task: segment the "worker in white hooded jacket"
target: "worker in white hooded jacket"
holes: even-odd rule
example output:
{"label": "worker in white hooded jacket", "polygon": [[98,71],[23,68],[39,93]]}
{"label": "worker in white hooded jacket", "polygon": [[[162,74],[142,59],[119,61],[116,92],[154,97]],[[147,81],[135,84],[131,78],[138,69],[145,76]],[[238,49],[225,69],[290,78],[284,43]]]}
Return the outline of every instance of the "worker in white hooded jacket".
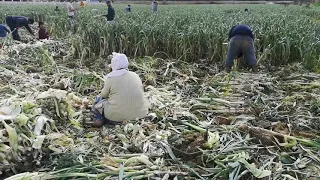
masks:
{"label": "worker in white hooded jacket", "polygon": [[112,72],[106,75],[105,79],[105,83],[100,95],[102,96],[96,98],[95,104],[93,105],[94,119],[94,124],[96,127],[100,127],[107,123],[113,125],[118,124],[125,121],[135,120],[146,117],[148,113],[149,103],[144,96],[143,86],[140,77],[134,72],[128,70],[129,63],[126,54],[114,53],[113,57],[111,61]]}

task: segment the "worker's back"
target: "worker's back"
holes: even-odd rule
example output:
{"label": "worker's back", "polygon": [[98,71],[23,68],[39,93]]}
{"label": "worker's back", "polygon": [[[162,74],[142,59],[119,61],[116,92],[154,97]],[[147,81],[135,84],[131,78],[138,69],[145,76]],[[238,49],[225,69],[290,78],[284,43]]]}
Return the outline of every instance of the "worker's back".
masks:
{"label": "worker's back", "polygon": [[251,29],[248,25],[240,24],[241,25],[237,25],[233,27],[230,33],[229,39],[230,38],[231,38],[237,35],[241,35],[250,36],[253,40],[253,34]]}
{"label": "worker's back", "polygon": [[137,74],[133,72],[129,71],[127,73],[121,76],[106,79],[106,83],[110,85],[110,90],[108,99],[104,107],[104,113],[105,117],[111,120],[116,121],[134,120],[137,118],[142,118],[147,115],[149,105],[147,101],[144,96],[143,87],[141,80]]}
{"label": "worker's back", "polygon": [[26,28],[30,27],[27,25],[29,24],[28,20],[29,19],[23,16],[7,16],[6,19],[6,21],[8,25],[11,29],[12,31],[13,29],[11,28],[21,27],[25,26]]}
{"label": "worker's back", "polygon": [[23,16],[7,16],[7,18],[11,19],[13,22],[18,23],[22,25],[28,24],[28,18],[27,18]]}

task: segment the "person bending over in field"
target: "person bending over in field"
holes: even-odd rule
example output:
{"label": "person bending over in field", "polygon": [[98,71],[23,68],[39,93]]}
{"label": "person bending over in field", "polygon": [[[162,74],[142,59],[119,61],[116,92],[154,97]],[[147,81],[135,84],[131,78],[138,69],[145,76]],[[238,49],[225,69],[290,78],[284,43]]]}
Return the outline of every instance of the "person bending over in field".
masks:
{"label": "person bending over in field", "polygon": [[247,25],[240,24],[238,25],[233,26],[229,33],[229,38],[228,36],[229,43],[228,50],[225,67],[227,72],[230,72],[234,64],[234,60],[236,57],[239,58],[243,55],[247,63],[251,69],[255,72],[257,71],[257,61],[255,56],[254,41],[254,36],[251,28]]}
{"label": "person bending over in field", "polygon": [[113,57],[111,61],[112,72],[106,75],[105,79],[105,83],[100,95],[96,97],[95,103],[92,107],[93,112],[94,124],[95,127],[100,127],[106,124],[115,125],[128,120],[135,120],[147,116],[148,112],[149,104],[147,100],[144,96],[143,86],[141,80],[137,74],[133,72],[128,70],[129,63],[126,55],[118,53],[113,53]]}
{"label": "person bending over in field", "polygon": [[43,22],[39,22],[39,26],[38,37],[39,35],[38,39],[40,40],[45,39],[49,39],[49,34]]}
{"label": "person bending over in field", "polygon": [[11,30],[13,39],[16,40],[21,41],[18,31],[20,27],[24,27],[28,30],[30,34],[34,36],[34,34],[31,29],[29,25],[34,23],[34,20],[30,18],[27,18],[23,16],[7,16],[6,18],[6,22],[10,29]]}
{"label": "person bending over in field", "polygon": [[107,23],[113,23],[113,22],[115,15],[115,11],[111,4],[111,1],[107,0],[106,3],[108,7],[108,14],[104,15],[101,16],[105,16],[107,19]]}

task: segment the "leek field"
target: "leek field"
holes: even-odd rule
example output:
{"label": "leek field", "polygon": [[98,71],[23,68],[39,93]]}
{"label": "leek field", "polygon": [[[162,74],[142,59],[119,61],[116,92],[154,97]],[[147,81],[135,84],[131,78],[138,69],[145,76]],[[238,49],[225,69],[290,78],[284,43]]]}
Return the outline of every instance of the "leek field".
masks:
{"label": "leek field", "polygon": [[[290,5],[159,5],[157,13],[151,13],[151,5],[132,5],[132,13],[124,12],[125,4],[115,4],[116,17],[114,25],[107,24],[105,18],[97,15],[107,14],[107,6],[103,4],[87,4],[83,9],[77,4],[75,27],[68,22],[65,3],[0,3],[0,23],[5,24],[6,15],[21,15],[34,18],[36,22],[32,26],[34,33],[38,31],[37,22],[44,21],[51,35],[51,40],[38,41],[23,28],[19,30],[23,42],[12,41],[11,35],[0,40],[0,124],[0,179],[12,180],[33,179],[235,179],[263,179],[318,180],[320,176],[320,67],[320,8],[313,6],[309,7]],[[103,87],[104,77],[109,71],[111,52],[123,52],[129,57],[130,70],[137,72],[143,81],[146,96],[151,104],[149,117],[113,127],[93,128],[89,126],[92,101]],[[245,23],[252,27],[255,35],[255,47],[260,71],[253,73],[237,66],[230,74],[223,71],[223,65],[226,55],[229,29],[237,23]],[[54,12],[56,4],[61,11]]]}

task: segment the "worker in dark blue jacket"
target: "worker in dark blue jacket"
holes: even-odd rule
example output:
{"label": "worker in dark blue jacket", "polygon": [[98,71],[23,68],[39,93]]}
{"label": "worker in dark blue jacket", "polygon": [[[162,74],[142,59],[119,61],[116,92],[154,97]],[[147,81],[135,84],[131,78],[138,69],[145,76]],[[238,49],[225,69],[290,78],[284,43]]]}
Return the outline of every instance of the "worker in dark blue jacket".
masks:
{"label": "worker in dark blue jacket", "polygon": [[21,40],[19,35],[18,32],[19,28],[21,27],[25,27],[29,32],[31,34],[34,36],[34,34],[31,29],[29,25],[34,23],[34,20],[30,18],[27,18],[23,16],[7,16],[6,18],[6,22],[12,32],[12,36],[14,40],[18,40],[19,41]]}
{"label": "worker in dark blue jacket", "polygon": [[1,49],[3,45],[2,46],[2,41],[1,40],[7,36],[7,33],[10,33],[9,29],[5,26],[2,24],[0,24],[0,49]]}
{"label": "worker in dark blue jacket", "polygon": [[101,16],[105,16],[107,19],[107,23],[111,24],[112,23],[114,22],[115,12],[115,11],[111,4],[111,1],[107,0],[106,3],[108,7],[108,14],[104,15]]}
{"label": "worker in dark blue jacket", "polygon": [[236,57],[239,58],[243,55],[247,63],[254,72],[258,71],[257,70],[257,61],[255,55],[254,41],[254,37],[253,33],[251,29],[248,25],[244,25],[240,24],[240,25],[233,26],[229,33],[229,38],[228,36],[229,43],[228,52],[226,60],[226,68],[227,72],[230,72],[232,67],[234,64],[234,60]]}
{"label": "worker in dark blue jacket", "polygon": [[0,39],[6,37],[8,32],[9,33],[10,33],[9,29],[5,26],[2,24],[0,24]]}

